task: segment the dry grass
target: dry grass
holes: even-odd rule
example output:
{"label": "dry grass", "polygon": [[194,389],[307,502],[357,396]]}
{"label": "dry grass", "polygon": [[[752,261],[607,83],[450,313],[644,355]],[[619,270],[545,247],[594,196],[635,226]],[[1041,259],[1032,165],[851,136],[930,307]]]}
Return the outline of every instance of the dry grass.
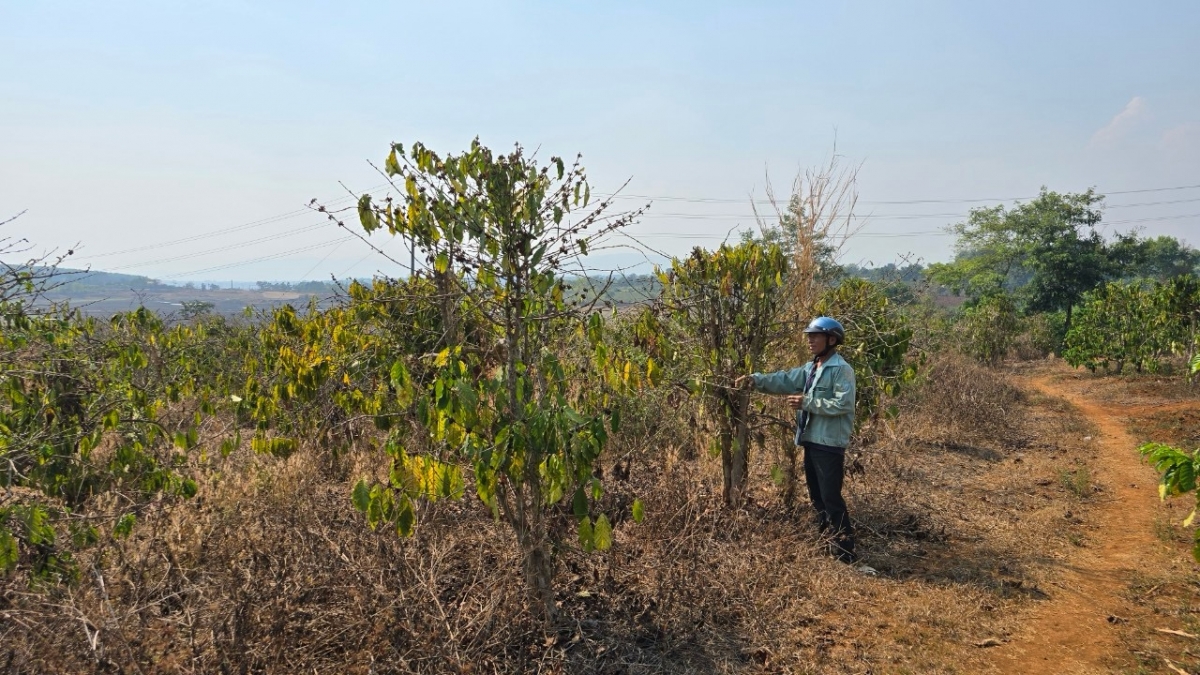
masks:
{"label": "dry grass", "polygon": [[[370,531],[349,505],[349,489],[356,476],[375,470],[378,459],[363,452],[334,467],[312,447],[284,461],[238,453],[208,473],[200,496],[188,503],[156,506],[130,537],[80,557],[85,574],[77,585],[34,594],[23,579],[7,578],[0,596],[0,661],[10,673],[566,672],[587,673],[795,672],[800,673],[975,673],[989,670],[988,651],[975,645],[986,638],[1005,639],[1039,598],[1076,540],[1086,544],[1087,495],[1077,497],[1057,480],[1058,472],[1087,464],[1086,430],[1068,408],[1023,394],[1003,377],[954,358],[935,363],[926,386],[909,398],[892,440],[872,446],[846,487],[865,562],[880,573],[868,576],[828,558],[805,514],[785,514],[769,476],[770,452],[758,452],[748,507],[732,512],[721,508],[719,465],[678,440],[690,437],[691,411],[669,396],[629,419],[606,464],[606,507],[617,515],[616,546],[606,553],[586,555],[570,544],[558,552],[559,623],[549,629],[527,614],[513,537],[474,499],[425,507],[417,537]],[[645,500],[646,521],[640,526],[623,517],[634,494]]]}

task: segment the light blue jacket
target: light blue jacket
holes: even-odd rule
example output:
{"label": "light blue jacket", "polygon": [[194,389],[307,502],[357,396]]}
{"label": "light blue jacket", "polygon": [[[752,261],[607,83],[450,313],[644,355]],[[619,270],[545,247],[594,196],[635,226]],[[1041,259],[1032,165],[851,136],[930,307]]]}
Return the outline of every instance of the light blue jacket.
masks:
{"label": "light blue jacket", "polygon": [[[853,430],[856,387],[855,375],[850,365],[836,352],[821,364],[817,371],[813,385],[796,417],[797,430],[796,445],[807,442],[841,448],[847,447]],[[803,366],[770,374],[756,373],[752,375],[755,389],[768,394],[790,395],[803,393],[803,386],[813,365],[811,361]],[[810,414],[801,438],[799,429],[802,411]]]}

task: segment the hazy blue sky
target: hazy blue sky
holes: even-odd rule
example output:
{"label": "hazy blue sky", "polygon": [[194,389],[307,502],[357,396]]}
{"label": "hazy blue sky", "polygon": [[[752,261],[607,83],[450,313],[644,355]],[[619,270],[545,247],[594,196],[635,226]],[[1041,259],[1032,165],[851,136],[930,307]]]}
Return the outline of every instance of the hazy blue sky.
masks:
{"label": "hazy blue sky", "polygon": [[[782,190],[800,168],[820,163],[836,145],[849,164],[861,163],[859,214],[867,217],[863,231],[847,245],[844,261],[884,263],[910,251],[929,261],[949,258],[951,238],[933,233],[977,203],[882,204],[877,202],[1029,197],[1042,185],[1067,192],[1094,186],[1104,192],[1200,185],[1200,2],[626,2],[578,3],[48,2],[0,2],[0,217],[28,209],[0,235],[25,236],[44,248],[82,243],[75,264],[171,279],[290,279],[369,274],[381,265],[357,240],[325,245],[343,234],[300,209],[308,199],[340,197],[339,180],[358,193],[381,183],[365,161],[383,159],[390,141],[421,141],[442,152],[461,150],[475,137],[500,150],[518,141],[547,155],[582,152],[596,191],[613,190],[629,178],[628,195],[741,200],[727,203],[658,200],[634,231],[659,248],[679,255],[695,244],[713,245],[732,228],[751,225],[749,198],[763,196],[766,173]],[[1106,217],[1115,228],[1176,235],[1200,246],[1199,189],[1111,195]]]}

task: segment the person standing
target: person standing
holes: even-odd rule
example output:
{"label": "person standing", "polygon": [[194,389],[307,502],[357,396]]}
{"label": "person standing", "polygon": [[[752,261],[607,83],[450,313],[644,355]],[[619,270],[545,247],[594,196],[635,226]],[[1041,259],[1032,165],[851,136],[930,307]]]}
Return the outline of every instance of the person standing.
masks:
{"label": "person standing", "polygon": [[856,388],[855,375],[851,366],[836,350],[845,341],[845,331],[841,323],[830,317],[822,316],[813,320],[804,331],[813,359],[803,366],[767,374],[757,373],[739,378],[735,384],[740,387],[750,383],[757,392],[787,396],[788,405],[797,412],[795,444],[803,448],[803,462],[808,491],[820,531],[832,535],[830,551],[838,560],[849,564],[856,561],[854,532],[842,493],[846,449],[853,431]]}

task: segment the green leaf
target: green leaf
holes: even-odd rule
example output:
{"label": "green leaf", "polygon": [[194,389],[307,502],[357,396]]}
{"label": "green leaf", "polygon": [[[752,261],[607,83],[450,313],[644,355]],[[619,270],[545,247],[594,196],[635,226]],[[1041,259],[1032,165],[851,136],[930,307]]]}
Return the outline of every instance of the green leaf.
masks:
{"label": "green leaf", "polygon": [[370,490],[365,481],[360,479],[353,490],[352,495],[352,502],[357,511],[365,513],[367,511],[370,501]]}
{"label": "green leaf", "polygon": [[188,478],[182,481],[180,489],[180,493],[184,498],[191,499],[198,493],[198,486],[195,480]]}
{"label": "green leaf", "polygon": [[407,496],[402,496],[398,512],[396,516],[396,531],[399,536],[408,537],[412,535],[414,531],[415,521],[415,515],[411,501]]}
{"label": "green leaf", "polygon": [[113,536],[120,539],[126,538],[131,534],[132,530],[136,523],[136,514],[130,513],[122,516],[118,519],[114,527]]}
{"label": "green leaf", "polygon": [[449,257],[445,252],[441,252],[436,257],[434,266],[436,271],[441,274],[445,274],[449,268]]}
{"label": "green leaf", "polygon": [[613,433],[617,433],[619,428],[621,419],[619,406],[613,406],[610,418],[610,428]]}
{"label": "green leaf", "polygon": [[770,475],[773,482],[778,486],[782,486],[785,481],[785,476],[782,468],[778,465],[773,465],[770,471]]}
{"label": "green leaf", "polygon": [[19,552],[18,543],[15,537],[6,528],[0,528],[0,570],[7,572],[15,568],[19,560]]}
{"label": "green leaf", "polygon": [[632,507],[632,515],[634,522],[639,524],[642,523],[644,516],[644,506],[642,500],[639,498],[634,500]]}
{"label": "green leaf", "polygon": [[372,232],[380,227],[379,221],[371,202],[371,198],[369,194],[363,194],[358,201],[358,211],[362,227],[368,233]]}
{"label": "green leaf", "polygon": [[609,549],[612,544],[612,531],[610,523],[605,515],[601,514],[597,519],[593,529],[594,543],[597,550],[604,551]]}
{"label": "green leaf", "polygon": [[588,516],[588,500],[585,492],[581,484],[575,491],[572,501],[573,514],[578,518],[583,519]]}

